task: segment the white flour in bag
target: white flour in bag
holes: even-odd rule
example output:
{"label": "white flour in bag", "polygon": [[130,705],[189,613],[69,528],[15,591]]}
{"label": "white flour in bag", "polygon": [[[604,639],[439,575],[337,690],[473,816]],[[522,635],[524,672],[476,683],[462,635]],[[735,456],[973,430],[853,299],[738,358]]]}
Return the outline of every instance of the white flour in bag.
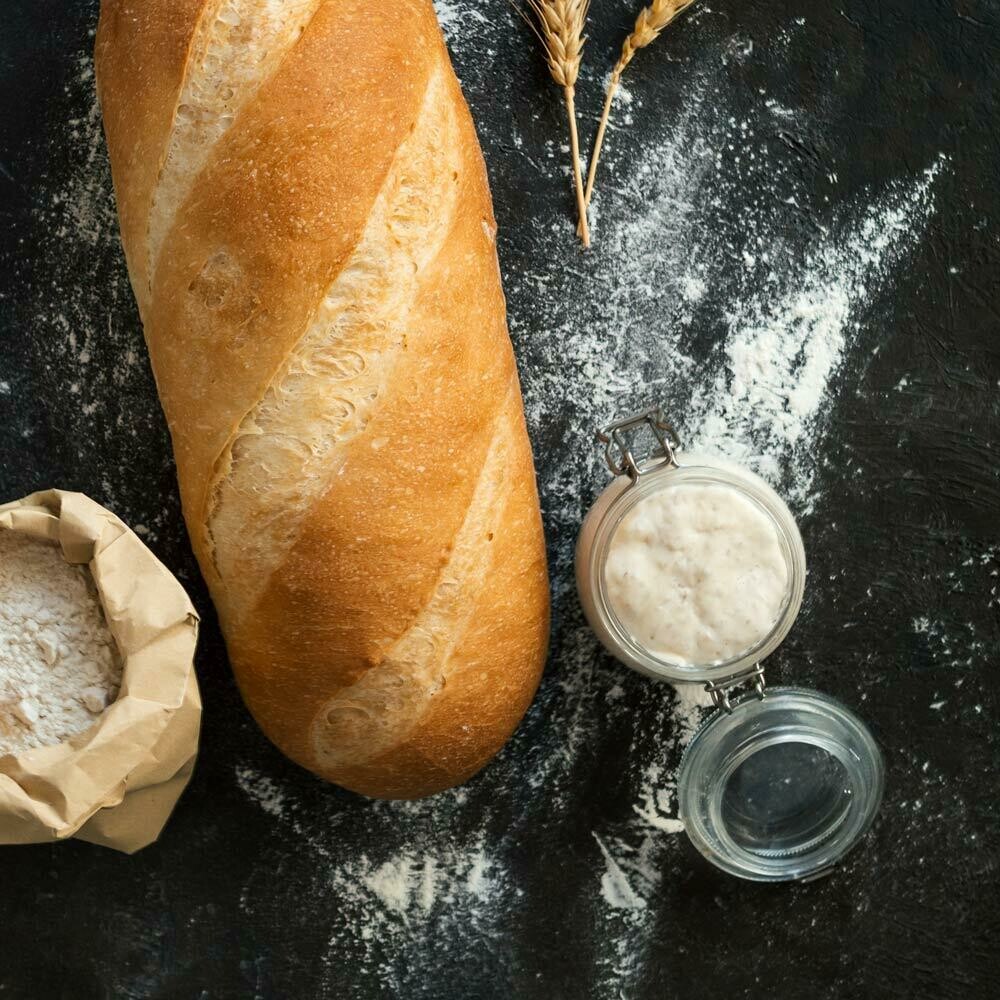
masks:
{"label": "white flour in bag", "polygon": [[121,680],[121,667],[112,636],[105,621],[96,590],[86,568],[67,564],[59,548],[7,530],[0,532],[0,754],[56,744],[88,728],[115,697]]}

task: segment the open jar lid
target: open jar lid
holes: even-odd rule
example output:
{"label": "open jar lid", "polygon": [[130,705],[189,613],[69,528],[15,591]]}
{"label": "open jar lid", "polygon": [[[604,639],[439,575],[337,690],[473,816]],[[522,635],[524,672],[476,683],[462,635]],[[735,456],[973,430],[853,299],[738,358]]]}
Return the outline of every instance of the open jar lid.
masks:
{"label": "open jar lid", "polygon": [[694,846],[714,865],[736,876],[760,882],[814,878],[827,873],[864,836],[879,809],[884,785],[884,758],[867,727],[842,704],[818,692],[792,688],[772,688],[764,699],[751,693],[732,701],[729,711],[718,710],[696,732],[683,756],[678,778],[678,799],[681,819]]}

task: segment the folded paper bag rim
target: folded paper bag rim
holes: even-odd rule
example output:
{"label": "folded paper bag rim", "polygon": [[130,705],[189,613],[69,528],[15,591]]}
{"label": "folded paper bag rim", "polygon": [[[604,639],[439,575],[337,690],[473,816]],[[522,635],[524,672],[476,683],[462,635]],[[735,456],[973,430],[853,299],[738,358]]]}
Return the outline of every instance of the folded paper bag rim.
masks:
{"label": "folded paper bag rim", "polygon": [[0,756],[0,845],[39,843],[75,838],[132,853],[156,840],[192,773],[197,754],[202,705],[193,662],[200,619],[182,585],[118,516],[81,493],[51,489],[0,506],[0,531],[11,530],[59,546],[68,563],[89,565],[110,630],[124,662],[120,695],[88,729],[60,744]]}

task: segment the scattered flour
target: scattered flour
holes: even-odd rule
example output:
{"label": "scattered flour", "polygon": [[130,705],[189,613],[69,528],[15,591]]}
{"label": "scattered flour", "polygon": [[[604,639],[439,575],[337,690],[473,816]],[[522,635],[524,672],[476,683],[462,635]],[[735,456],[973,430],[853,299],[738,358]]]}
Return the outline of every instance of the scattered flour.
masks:
{"label": "scattered flour", "polygon": [[241,764],[236,769],[236,779],[239,786],[248,797],[253,801],[266,813],[272,816],[283,817],[286,803],[286,796],[280,788],[270,777],[256,772],[251,768]]}
{"label": "scattered flour", "polygon": [[602,895],[606,903],[615,909],[638,910],[646,908],[646,901],[633,889],[625,872],[595,832],[593,835],[604,858],[606,867],[600,882]]}
{"label": "scattered flour", "polygon": [[672,776],[663,776],[661,764],[654,762],[647,767],[639,793],[640,804],[633,804],[633,810],[644,822],[654,829],[668,833],[678,833],[684,831],[684,822],[676,816],[676,784]]}
{"label": "scattered flour", "polygon": [[[434,0],[473,110],[499,102],[513,114],[478,116],[477,123],[495,185],[510,323],[521,366],[528,420],[538,451],[539,485],[552,551],[552,579],[557,612],[551,664],[533,709],[502,756],[474,784],[419,803],[364,803],[239,766],[234,781],[281,838],[284,859],[291,841],[312,859],[300,889],[332,900],[326,963],[351,962],[372,994],[419,995],[412,985],[433,975],[441,941],[456,950],[501,937],[518,914],[520,894],[540,891],[522,883],[524,846],[546,829],[552,864],[571,874],[584,866],[599,939],[594,995],[627,995],[655,925],[657,885],[687,866],[676,808],[675,772],[681,752],[708,709],[705,693],[696,685],[678,691],[628,674],[602,654],[579,612],[573,588],[572,549],[583,511],[608,478],[589,436],[596,425],[648,398],[666,404],[688,448],[721,452],[761,472],[805,517],[822,495],[820,447],[842,386],[873,347],[896,281],[934,209],[934,180],[948,165],[939,159],[920,175],[837,196],[835,172],[811,177],[775,136],[815,126],[815,109],[789,106],[789,95],[761,90],[749,112],[742,78],[731,67],[792,50],[797,24],[767,40],[730,36],[725,19],[698,8],[697,58],[675,63],[684,80],[682,99],[670,104],[668,86],[653,101],[635,78],[618,111],[635,116],[635,128],[609,129],[593,221],[595,244],[590,254],[576,254],[568,200],[505,206],[501,192],[544,179],[565,186],[560,141],[538,142],[540,115],[560,121],[556,87],[548,109],[527,103],[524,75],[496,73],[494,43],[521,28],[508,6],[481,0]],[[57,189],[38,220],[54,235],[47,252],[54,286],[40,288],[21,325],[38,332],[38,353],[52,363],[50,392],[75,386],[81,402],[81,437],[101,444],[109,471],[103,500],[115,506],[116,468],[127,469],[137,435],[162,434],[163,481],[173,480],[164,433],[136,323],[121,325],[130,298],[118,252],[111,191],[96,106],[88,95],[87,111],[75,123],[73,181]],[[617,791],[622,813],[593,823],[594,847],[586,858],[564,850],[557,839],[575,826],[587,777],[608,736],[631,735]],[[148,522],[151,536],[183,531],[177,510],[167,505]],[[0,357],[0,394],[24,397],[27,387],[9,376]],[[93,71],[83,58],[75,86],[91,92]],[[29,437],[45,415],[17,416]],[[939,656],[958,656],[936,636],[925,636]],[[94,362],[110,343],[116,364]],[[89,264],[82,271],[71,259],[82,252]],[[247,891],[244,906],[264,905]]]}
{"label": "scattered flour", "polygon": [[[321,892],[336,902],[338,920],[331,930],[325,963],[341,962],[345,948],[363,959],[359,974],[394,989],[405,973],[424,963],[430,975],[435,973],[433,949],[419,947],[420,943],[438,941],[470,933],[490,935],[496,934],[512,901],[519,895],[504,864],[496,858],[481,830],[464,839],[441,832],[451,818],[460,814],[469,797],[466,789],[451,789],[429,800],[369,802],[366,808],[352,812],[351,818],[370,823],[373,850],[344,854],[337,842],[336,828],[347,818],[342,812],[326,813],[320,803],[305,806],[269,776],[243,764],[236,767],[236,782],[247,797],[322,862],[323,877],[309,890]],[[396,848],[383,848],[387,831],[399,830],[400,842]]]}
{"label": "scattered flour", "polygon": [[[653,895],[661,880],[686,866],[674,777],[683,748],[709,709],[708,695],[697,685],[677,689],[629,675],[600,652],[576,605],[572,571],[573,543],[585,508],[608,478],[589,436],[596,425],[649,399],[664,402],[688,448],[721,453],[756,469],[806,517],[820,496],[818,452],[848,364],[860,346],[867,350],[898,270],[918,243],[934,207],[934,180],[948,165],[940,159],[920,175],[826,203],[773,140],[775,117],[789,130],[807,126],[809,113],[761,103],[756,115],[740,117],[728,110],[740,100],[725,65],[757,57],[748,39],[727,39],[704,48],[698,66],[685,65],[685,99],[639,142],[633,130],[608,131],[593,250],[574,256],[573,221],[563,203],[509,214],[507,225],[518,225],[517,266],[505,272],[511,331],[519,356],[528,421],[539,451],[539,484],[549,536],[558,540],[550,566],[559,627],[553,638],[553,665],[508,754],[492,765],[470,794],[478,828],[456,836],[441,832],[466,809],[451,793],[422,804],[373,806],[372,817],[406,818],[411,836],[387,854],[331,858],[331,883],[350,918],[331,940],[331,952],[363,946],[371,977],[392,989],[407,982],[400,965],[417,963],[428,942],[476,928],[500,926],[519,896],[512,874],[520,840],[549,823],[570,823],[580,801],[580,783],[606,733],[631,733],[627,769],[619,780],[629,817],[596,825],[591,865],[595,918],[603,926],[595,989],[626,989],[654,923]],[[565,183],[558,142],[536,146],[520,139],[523,123],[478,120],[488,161]],[[480,8],[469,0],[438,0],[437,7],[472,101],[517,100],[524,95],[493,91],[510,84],[462,67],[464,53],[474,54],[482,25],[461,15]],[[513,820],[502,805],[526,783],[535,794]],[[469,893],[468,876],[482,857],[489,892]],[[302,836],[326,851],[324,819],[306,824]],[[286,805],[284,822],[304,824],[298,810]],[[788,48],[788,32],[775,44]]]}
{"label": "scattered flour", "polygon": [[0,534],[0,755],[56,744],[88,728],[116,696],[121,679],[121,665],[95,589],[87,569],[67,563],[58,547],[26,537],[14,531],[2,530]]}
{"label": "scattered flour", "polygon": [[[685,64],[685,101],[666,113],[657,138],[634,141],[633,130],[610,130],[605,148],[594,245],[589,254],[573,257],[573,221],[563,205],[533,223],[534,246],[519,259],[541,262],[506,275],[511,325],[520,360],[530,429],[541,442],[540,489],[548,528],[556,537],[575,539],[582,514],[609,477],[589,436],[601,422],[652,400],[664,403],[688,449],[725,455],[761,473],[805,519],[822,496],[820,453],[841,388],[876,343],[890,306],[893,287],[934,212],[935,181],[949,167],[943,157],[930,161],[918,175],[826,201],[774,133],[813,127],[809,110],[761,102],[755,113],[733,114],[739,101],[722,65],[756,57],[750,43],[734,38],[693,66]],[[595,649],[593,638],[575,614],[571,544],[556,547],[552,562],[554,593],[565,614],[555,645],[557,669],[540,693],[538,710],[558,750],[531,756],[530,783],[571,810],[575,770],[605,733],[631,729],[628,771],[619,781],[631,798],[630,818],[593,827],[599,846],[592,881],[604,936],[596,976],[604,988],[629,992],[630,977],[642,967],[642,942],[656,928],[655,880],[630,863],[667,878],[689,865],[676,803],[675,773],[684,748],[709,709],[708,695],[697,685],[678,689],[623,675]],[[520,749],[544,735],[528,723]],[[626,696],[608,700],[606,692],[624,685]],[[837,175],[828,173],[821,184],[834,190]]]}
{"label": "scattered flour", "polygon": [[711,696],[698,684],[679,686],[675,688],[676,698],[673,713],[677,737],[684,746],[688,742],[712,705]]}
{"label": "scattered flour", "polygon": [[700,301],[704,296],[707,290],[707,287],[704,281],[696,276],[688,274],[684,276],[681,292],[684,300],[689,303],[695,303]]}
{"label": "scattered flour", "polygon": [[415,910],[428,914],[437,901],[451,906],[460,900],[488,902],[492,886],[489,876],[489,861],[481,846],[474,851],[446,859],[432,853],[419,857],[410,852],[405,852],[383,863],[373,870],[360,869],[358,880],[375,897],[385,910],[404,916]]}
{"label": "scattered flour", "polygon": [[765,276],[762,287],[731,306],[726,315],[725,366],[705,390],[691,401],[692,435],[698,446],[746,462],[783,486],[802,514],[810,512],[814,498],[811,492],[815,471],[815,445],[829,402],[830,385],[840,368],[846,351],[861,328],[862,311],[912,245],[932,207],[931,189],[945,162],[939,158],[910,188],[883,196],[868,205],[841,238],[823,241],[805,260],[791,281],[772,270]]}
{"label": "scattered flour", "polygon": [[464,848],[440,844],[425,847],[409,844],[379,863],[364,855],[335,866],[325,890],[337,901],[338,915],[348,931],[334,929],[324,961],[330,965],[342,961],[346,942],[353,942],[353,954],[362,953],[364,973],[394,990],[406,975],[435,976],[438,971],[435,955],[441,942],[466,938],[486,940],[500,935],[505,913],[516,895],[510,889],[505,874],[496,867],[481,839]]}
{"label": "scattered flour", "polygon": [[[34,449],[38,456],[12,470],[11,492],[26,493],[47,479],[55,462],[65,482],[77,483],[97,501],[143,524],[146,543],[163,542],[181,551],[185,532],[175,489],[167,488],[175,479],[167,429],[157,397],[120,246],[117,218],[90,50],[66,62],[65,98],[68,115],[63,129],[53,130],[49,156],[25,160],[36,164],[31,228],[32,248],[24,283],[3,305],[26,347],[25,352],[0,352],[0,380],[9,387],[0,397],[4,421],[25,439],[26,456]],[[145,506],[136,511],[136,450],[142,450],[155,490],[146,490]],[[20,273],[26,262],[16,259],[3,262],[13,273]],[[69,398],[75,406],[51,406],[51,398]],[[163,456],[159,475],[150,466],[155,456]]]}
{"label": "scattered flour", "polygon": [[472,33],[473,29],[481,30],[491,24],[488,14],[490,5],[476,0],[434,0],[434,5],[440,25],[447,41],[452,48],[463,46]]}

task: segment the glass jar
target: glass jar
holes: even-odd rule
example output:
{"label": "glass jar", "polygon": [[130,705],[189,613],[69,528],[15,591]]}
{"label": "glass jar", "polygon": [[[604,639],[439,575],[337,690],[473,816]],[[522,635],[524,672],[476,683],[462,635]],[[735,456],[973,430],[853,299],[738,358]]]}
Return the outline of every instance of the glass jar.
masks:
{"label": "glass jar", "polygon": [[[678,777],[678,803],[688,836],[704,856],[723,870],[744,878],[765,881],[811,878],[827,872],[867,832],[881,801],[885,767],[879,750],[866,726],[846,708],[823,694],[792,688],[765,689],[763,660],[785,639],[797,616],[804,592],[806,565],[801,535],[790,509],[772,488],[751,472],[722,459],[680,453],[675,433],[658,407],[619,420],[598,434],[614,477],[585,517],[576,548],[576,575],[579,594],[586,618],[604,646],[625,665],[649,677],[678,684],[702,682],[718,709],[695,733],[683,757]],[[723,659],[699,663],[673,659],[645,647],[625,625],[610,598],[606,570],[613,541],[625,518],[644,500],[682,485],[702,485],[731,490],[773,527],[786,571],[786,589],[777,615],[755,642]],[[633,436],[649,431],[655,444],[652,453],[638,460],[633,453]],[[730,692],[741,684],[752,685],[752,691],[731,701]]]}

